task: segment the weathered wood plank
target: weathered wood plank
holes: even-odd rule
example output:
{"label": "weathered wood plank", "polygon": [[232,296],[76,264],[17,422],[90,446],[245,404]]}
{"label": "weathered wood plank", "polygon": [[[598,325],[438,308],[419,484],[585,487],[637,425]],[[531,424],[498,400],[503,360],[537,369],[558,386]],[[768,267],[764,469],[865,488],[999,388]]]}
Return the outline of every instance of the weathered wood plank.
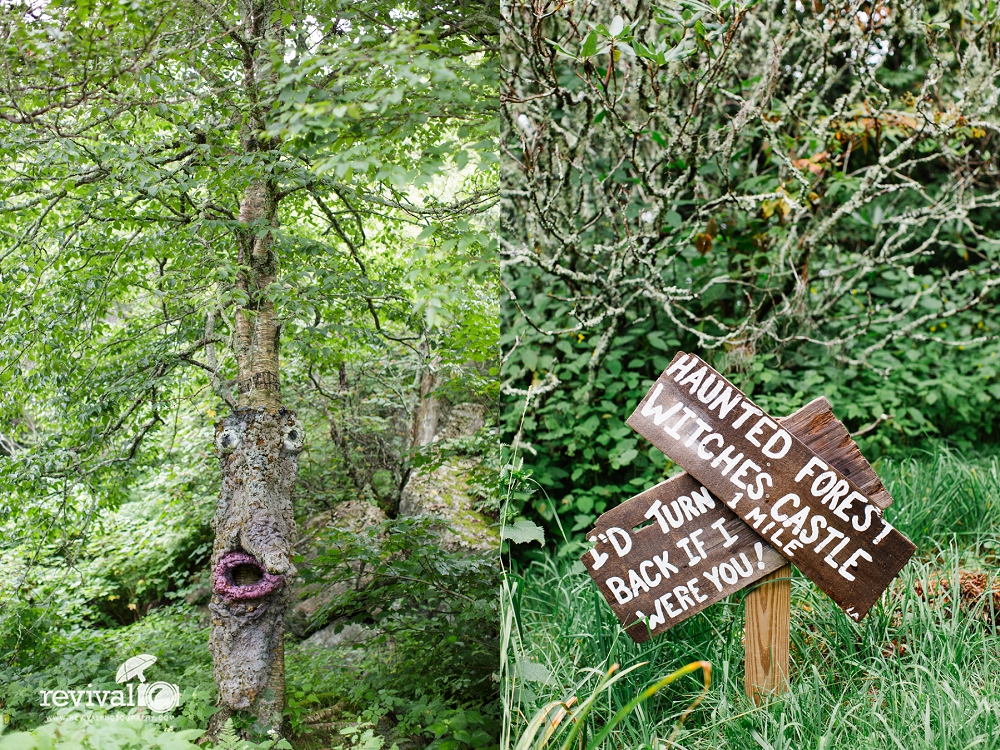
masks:
{"label": "weathered wood plank", "polygon": [[[778,420],[781,426],[800,439],[812,450],[857,485],[859,491],[874,504],[883,510],[894,501],[851,437],[845,426],[834,416],[829,401],[824,397],[819,397],[790,416]],[[809,435],[808,441],[803,435]]]}
{"label": "weathered wood plank", "polygon": [[[856,620],[864,617],[913,553],[914,545],[883,519],[880,508],[834,465],[823,459],[696,356],[678,353],[627,422],[721,499]],[[828,438],[838,451],[844,448],[824,421],[811,428]]]}
{"label": "weathered wood plank", "polygon": [[785,565],[785,560],[717,498],[689,474],[683,473],[651,488],[601,516],[589,538],[597,544],[581,558],[609,604],[632,639],[639,643],[664,631],[761,577]]}

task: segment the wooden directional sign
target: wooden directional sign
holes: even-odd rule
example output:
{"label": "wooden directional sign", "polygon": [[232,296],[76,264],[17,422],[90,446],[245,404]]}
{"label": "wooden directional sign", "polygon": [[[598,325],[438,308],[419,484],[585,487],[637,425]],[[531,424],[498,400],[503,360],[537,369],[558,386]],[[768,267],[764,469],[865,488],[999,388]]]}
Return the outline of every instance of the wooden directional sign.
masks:
{"label": "wooden directional sign", "polygon": [[844,464],[822,458],[795,435],[753,403],[733,385],[696,356],[679,352],[626,422],[675,461],[816,584],[856,621],[863,618],[913,554],[915,546],[881,517],[885,500],[866,486],[867,495]]}
{"label": "wooden directional sign", "polygon": [[[596,546],[581,558],[629,635],[638,643],[661,633],[707,607],[785,565],[787,561],[721,501],[686,472],[656,486],[601,515],[588,537]],[[779,424],[831,463],[851,475],[884,508],[892,500],[840,421],[836,420],[826,399],[820,397]]]}
{"label": "wooden directional sign", "polygon": [[690,474],[684,473],[653,487],[601,516],[594,531],[588,536],[597,545],[581,559],[634,642],[642,642],[662,632],[761,577],[785,565],[785,559]]}

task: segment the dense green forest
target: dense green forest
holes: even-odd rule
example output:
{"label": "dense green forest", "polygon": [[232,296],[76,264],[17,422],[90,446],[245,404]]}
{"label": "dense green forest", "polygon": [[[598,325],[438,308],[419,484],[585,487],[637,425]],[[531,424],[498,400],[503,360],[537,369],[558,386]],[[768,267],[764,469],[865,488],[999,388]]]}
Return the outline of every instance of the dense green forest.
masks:
{"label": "dense green forest", "polygon": [[[487,747],[499,736],[494,674],[498,655],[496,433],[498,312],[496,246],[497,14],[489,7],[402,2],[55,2],[5,3],[0,11],[0,496],[0,713],[12,732],[0,747],[190,747],[199,736],[221,747]],[[150,710],[95,705],[85,709],[43,691],[124,689],[126,662],[142,654],[156,658],[146,678],[178,687],[180,704],[148,721],[113,721],[119,713],[149,719]]]}

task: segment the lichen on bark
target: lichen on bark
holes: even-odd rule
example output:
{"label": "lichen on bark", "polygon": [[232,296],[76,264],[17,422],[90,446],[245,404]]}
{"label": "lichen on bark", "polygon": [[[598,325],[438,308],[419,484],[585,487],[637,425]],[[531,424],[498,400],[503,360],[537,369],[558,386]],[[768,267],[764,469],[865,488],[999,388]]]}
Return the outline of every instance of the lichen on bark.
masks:
{"label": "lichen on bark", "polygon": [[289,585],[296,573],[291,558],[295,527],[290,496],[297,472],[297,456],[303,445],[303,428],[292,411],[260,407],[240,409],[216,425],[216,448],[222,468],[222,487],[213,523],[216,535],[212,558],[213,579],[211,649],[221,711],[216,716],[227,717],[237,710],[249,710],[266,729],[279,729],[284,706],[283,619],[289,599]]}

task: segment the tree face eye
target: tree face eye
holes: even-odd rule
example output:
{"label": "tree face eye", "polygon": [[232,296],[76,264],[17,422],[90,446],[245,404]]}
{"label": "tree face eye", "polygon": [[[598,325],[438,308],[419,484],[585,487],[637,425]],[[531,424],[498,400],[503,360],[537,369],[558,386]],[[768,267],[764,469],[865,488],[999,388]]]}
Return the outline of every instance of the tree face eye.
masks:
{"label": "tree face eye", "polygon": [[215,444],[217,452],[221,457],[232,453],[239,447],[241,440],[239,433],[234,428],[226,428],[219,433],[216,438]]}
{"label": "tree face eye", "polygon": [[290,453],[297,453],[302,450],[304,442],[304,433],[297,419],[294,424],[285,426],[283,432],[283,444],[284,450]]}

